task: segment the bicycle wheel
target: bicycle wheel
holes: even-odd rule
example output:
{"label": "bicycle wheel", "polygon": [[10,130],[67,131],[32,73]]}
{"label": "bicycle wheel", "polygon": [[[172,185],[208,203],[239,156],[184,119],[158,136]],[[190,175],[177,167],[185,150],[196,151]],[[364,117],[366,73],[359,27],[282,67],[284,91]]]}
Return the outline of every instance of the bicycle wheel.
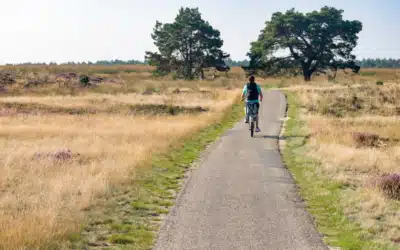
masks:
{"label": "bicycle wheel", "polygon": [[250,127],[250,134],[252,138],[254,134],[254,122],[252,119]]}

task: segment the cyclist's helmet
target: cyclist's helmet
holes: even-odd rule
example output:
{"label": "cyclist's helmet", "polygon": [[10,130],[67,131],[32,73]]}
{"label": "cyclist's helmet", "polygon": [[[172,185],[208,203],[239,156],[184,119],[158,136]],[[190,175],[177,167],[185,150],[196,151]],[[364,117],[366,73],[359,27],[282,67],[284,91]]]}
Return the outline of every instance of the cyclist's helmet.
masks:
{"label": "cyclist's helmet", "polygon": [[255,80],[255,78],[252,74],[249,78],[250,83],[251,82],[254,82]]}

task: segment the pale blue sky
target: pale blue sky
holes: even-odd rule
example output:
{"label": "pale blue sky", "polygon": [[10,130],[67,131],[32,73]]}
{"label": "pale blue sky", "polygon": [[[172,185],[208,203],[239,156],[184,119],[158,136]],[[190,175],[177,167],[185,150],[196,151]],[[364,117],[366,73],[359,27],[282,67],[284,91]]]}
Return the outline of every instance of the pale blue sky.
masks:
{"label": "pale blue sky", "polygon": [[89,61],[116,59],[134,59],[143,60],[145,51],[155,49],[150,35],[156,21],[167,22],[172,22],[181,6],[194,7],[199,7],[204,19],[209,21],[214,27],[220,30],[224,41],[224,50],[231,54],[232,59],[237,60],[245,59],[251,41],[256,39],[260,31],[273,12],[286,10],[293,7],[301,11],[311,11],[326,5],[344,9],[344,15],[346,19],[362,21],[364,27],[360,35],[359,45],[356,53],[360,58],[367,57],[387,57],[400,58],[400,0],[274,0],[249,0],[243,1],[211,0],[74,0],[2,0],[0,20],[1,37],[0,42],[0,64],[26,62],[44,62]]}

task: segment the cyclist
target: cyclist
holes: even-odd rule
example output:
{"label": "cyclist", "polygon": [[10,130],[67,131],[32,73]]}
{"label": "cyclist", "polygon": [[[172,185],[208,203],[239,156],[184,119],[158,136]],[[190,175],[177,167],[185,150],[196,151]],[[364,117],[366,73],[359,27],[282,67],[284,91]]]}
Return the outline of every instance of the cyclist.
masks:
{"label": "cyclist", "polygon": [[247,105],[250,104],[256,104],[256,111],[257,115],[256,122],[256,132],[260,132],[258,114],[259,106],[260,108],[259,101],[261,101],[262,103],[263,97],[263,96],[260,85],[255,82],[255,78],[253,75],[249,77],[249,83],[246,84],[243,89],[241,98],[242,102],[246,96],[247,97],[246,101],[245,110],[246,117],[245,119],[245,123],[249,123],[249,119],[247,109]]}

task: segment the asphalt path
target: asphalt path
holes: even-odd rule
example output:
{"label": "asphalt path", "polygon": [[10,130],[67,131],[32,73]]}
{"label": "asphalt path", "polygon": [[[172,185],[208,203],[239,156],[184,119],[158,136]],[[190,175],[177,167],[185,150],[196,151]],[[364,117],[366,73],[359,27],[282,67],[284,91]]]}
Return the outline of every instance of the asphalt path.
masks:
{"label": "asphalt path", "polygon": [[266,91],[260,109],[260,133],[256,133],[254,138],[250,137],[248,126],[242,121],[229,130],[210,148],[201,161],[200,166],[192,172],[178,198],[175,207],[172,209],[158,235],[157,241],[154,249],[180,250],[193,249],[270,249],[311,250],[328,249],[322,242],[321,237],[314,227],[311,217],[306,211],[303,203],[299,197],[293,180],[290,174],[283,164],[278,148],[278,139],[286,109],[286,98],[280,91]]}

